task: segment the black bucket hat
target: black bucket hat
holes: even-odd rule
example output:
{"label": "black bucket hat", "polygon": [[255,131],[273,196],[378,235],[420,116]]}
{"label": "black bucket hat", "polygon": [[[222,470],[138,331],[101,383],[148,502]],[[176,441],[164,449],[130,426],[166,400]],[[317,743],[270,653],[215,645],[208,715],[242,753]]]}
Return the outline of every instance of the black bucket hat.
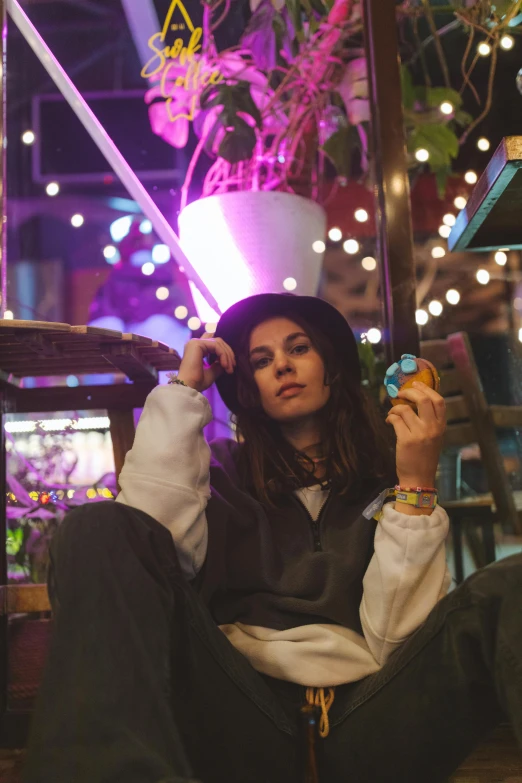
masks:
{"label": "black bucket hat", "polygon": [[[354,335],[348,323],[338,310],[328,303],[318,297],[268,293],[251,296],[236,303],[222,314],[214,336],[222,338],[236,354],[244,334],[251,331],[255,326],[268,318],[296,314],[312,325],[316,327],[329,339],[340,358],[352,369],[354,383],[361,384],[361,373],[357,345]],[[219,393],[225,404],[233,413],[237,413],[240,408],[237,396],[237,379],[235,374],[223,373],[216,382]]]}

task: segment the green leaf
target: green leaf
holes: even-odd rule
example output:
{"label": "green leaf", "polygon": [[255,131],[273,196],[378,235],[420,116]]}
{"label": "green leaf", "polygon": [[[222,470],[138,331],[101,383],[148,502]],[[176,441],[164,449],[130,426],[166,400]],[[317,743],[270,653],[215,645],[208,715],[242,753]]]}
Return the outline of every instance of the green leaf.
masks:
{"label": "green leaf", "polygon": [[435,174],[437,189],[439,198],[444,198],[445,195],[447,179],[452,173],[451,167],[444,166],[444,167],[437,168],[434,172]]}
{"label": "green leaf", "polygon": [[427,106],[431,108],[438,107],[444,102],[446,101],[452,104],[455,109],[459,109],[462,104],[462,97],[458,92],[452,89],[444,87],[429,87],[425,89],[425,101]]}
{"label": "green leaf", "polygon": [[348,177],[351,169],[352,145],[352,138],[349,127],[338,129],[332,136],[330,136],[321,149],[334,165],[339,176]]}
{"label": "green leaf", "polygon": [[242,118],[236,117],[233,126],[233,130],[226,133],[220,145],[218,155],[230,163],[234,164],[251,158],[256,142],[256,134],[254,128],[250,127]]}
{"label": "green leaf", "polygon": [[212,158],[215,157],[214,148],[214,144],[217,133],[222,129],[222,123],[219,115],[216,120],[212,127],[209,131],[206,138],[204,146],[205,151],[208,156]]}
{"label": "green leaf", "polygon": [[416,149],[423,148],[427,149],[430,154],[429,165],[433,168],[445,165],[450,165],[451,159],[457,157],[459,150],[459,143],[456,134],[447,126],[439,124],[424,124],[414,130],[407,140],[407,147],[410,152],[415,152]]}
{"label": "green leaf", "polygon": [[325,5],[321,0],[310,0],[311,5],[312,9],[321,15],[321,16],[325,17],[328,13],[328,9]]}
{"label": "green leaf", "polygon": [[455,112],[454,119],[455,123],[460,126],[466,126],[470,124],[473,120],[473,116],[469,113],[463,110],[459,110]]}
{"label": "green leaf", "polygon": [[258,128],[262,128],[262,118],[259,110],[251,95],[249,82],[241,81],[238,84],[232,87],[231,101],[235,107],[236,111],[237,112],[241,111],[251,116],[254,120]]}
{"label": "green leaf", "polygon": [[224,97],[221,93],[229,87],[225,83],[220,85],[210,85],[203,90],[200,96],[200,108],[203,110],[209,109],[215,107],[224,103]]}
{"label": "green leaf", "polygon": [[299,0],[285,0],[285,4],[296,33],[298,40],[300,34],[302,35],[303,28],[302,21],[301,5]]}
{"label": "green leaf", "polygon": [[14,556],[14,555],[18,554],[23,542],[23,530],[21,527],[14,530],[8,529],[7,532],[6,548],[7,554]]}
{"label": "green leaf", "polygon": [[497,15],[501,18],[507,14],[510,10],[514,4],[513,0],[495,0],[495,3],[491,6],[494,7]]}
{"label": "green leaf", "polygon": [[413,86],[411,73],[407,67],[408,66],[402,65],[400,71],[403,106],[407,109],[412,109],[415,99],[415,91]]}

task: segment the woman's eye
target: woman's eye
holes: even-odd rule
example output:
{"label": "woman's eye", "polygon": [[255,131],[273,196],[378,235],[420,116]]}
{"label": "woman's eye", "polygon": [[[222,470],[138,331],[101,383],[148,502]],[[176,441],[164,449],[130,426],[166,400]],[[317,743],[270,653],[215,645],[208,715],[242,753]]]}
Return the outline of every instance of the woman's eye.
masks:
{"label": "woman's eye", "polygon": [[306,353],[309,349],[309,346],[305,344],[301,344],[296,346],[292,349],[292,352],[297,352],[298,354],[302,354]]}
{"label": "woman's eye", "polygon": [[257,361],[254,365],[254,369],[260,369],[266,366],[268,362],[268,358],[266,357]]}

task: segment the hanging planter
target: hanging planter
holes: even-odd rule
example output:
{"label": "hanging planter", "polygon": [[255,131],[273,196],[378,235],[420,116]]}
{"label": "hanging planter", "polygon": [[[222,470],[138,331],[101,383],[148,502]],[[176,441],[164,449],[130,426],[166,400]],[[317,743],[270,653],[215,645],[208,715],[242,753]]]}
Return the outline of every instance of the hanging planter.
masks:
{"label": "hanging planter", "polygon": [[[241,191],[208,196],[192,203],[183,209],[179,217],[180,238],[183,248],[198,273],[212,291],[222,311],[240,299],[255,293],[294,290],[297,294],[317,295],[323,256],[318,242],[324,242],[326,234],[326,213],[320,205],[308,199],[293,194],[267,191]],[[203,312],[203,320],[209,320]]]}

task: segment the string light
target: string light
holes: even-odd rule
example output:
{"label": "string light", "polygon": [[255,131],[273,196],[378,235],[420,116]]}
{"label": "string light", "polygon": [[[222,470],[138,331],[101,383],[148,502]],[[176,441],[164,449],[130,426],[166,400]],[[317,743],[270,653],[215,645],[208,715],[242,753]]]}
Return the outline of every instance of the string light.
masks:
{"label": "string light", "polygon": [[3,316],[4,319],[8,320],[12,320],[14,319],[14,315],[12,311],[10,310],[5,310]]}
{"label": "string light", "polygon": [[141,270],[142,272],[145,276],[149,276],[153,274],[155,270],[155,265],[151,262],[147,262],[142,265]]}
{"label": "string light", "polygon": [[478,54],[484,57],[489,56],[491,52],[491,48],[490,44],[485,41],[484,41],[479,44],[477,48]]}
{"label": "string light", "polygon": [[312,247],[313,251],[319,254],[323,253],[325,251],[326,247],[324,241],[320,240],[316,240],[312,245]]}
{"label": "string light", "polygon": [[377,268],[377,263],[376,259],[370,256],[366,256],[368,257],[363,258],[361,262],[362,267],[367,271],[373,271]]}
{"label": "string light", "polygon": [[170,250],[167,245],[163,244],[155,244],[152,249],[152,259],[154,263],[160,265],[166,263],[170,260],[171,256]]}
{"label": "string light", "polygon": [[367,221],[369,216],[367,211],[366,210],[361,208],[362,209],[357,209],[354,214],[355,219],[359,222],[365,222]]}
{"label": "string light", "polygon": [[71,218],[71,223],[73,227],[77,228],[81,227],[84,223],[84,216],[78,213],[74,214]]}
{"label": "string light", "polygon": [[343,248],[346,253],[351,255],[356,254],[359,250],[359,244],[356,240],[352,239],[347,239],[343,244]]}
{"label": "string light", "polygon": [[176,307],[176,308],[174,312],[175,317],[180,320],[184,320],[187,317],[188,313],[188,309],[184,306],[183,305]]}
{"label": "string light", "polygon": [[145,219],[140,223],[139,230],[142,234],[146,235],[151,233],[153,228],[151,221],[149,219]]}
{"label": "string light", "polygon": [[455,305],[460,301],[460,295],[458,291],[454,289],[449,289],[446,294],[446,299],[450,305]]}
{"label": "string light", "polygon": [[490,147],[490,143],[488,139],[484,137],[482,137],[478,139],[477,144],[478,149],[482,151],[488,151]]}
{"label": "string light", "polygon": [[26,145],[31,145],[35,142],[36,138],[35,133],[31,130],[27,130],[22,134],[21,138],[22,142]]}
{"label": "string light", "polygon": [[201,326],[201,322],[199,318],[195,316],[193,316],[188,320],[187,324],[189,328],[193,331],[194,331],[198,330]]}
{"label": "string light", "polygon": [[476,273],[476,278],[479,283],[483,285],[485,285],[489,282],[490,278],[490,275],[488,271],[484,269],[479,269]]}
{"label": "string light", "polygon": [[432,315],[436,317],[440,316],[443,310],[443,306],[442,305],[439,301],[435,300],[431,301],[428,307],[429,311]]}
{"label": "string light", "polygon": [[78,419],[51,419],[35,421],[21,421],[7,422],[4,426],[6,432],[11,433],[25,433],[34,432],[40,428],[47,432],[57,432],[71,428],[74,430],[110,430],[110,422],[108,417],[85,417]]}
{"label": "string light", "polygon": [[371,344],[376,344],[380,342],[382,338],[382,332],[377,328],[373,327],[368,330],[366,337]]}
{"label": "string light", "polygon": [[106,260],[110,261],[111,260],[115,257],[118,252],[116,247],[113,245],[108,245],[103,248],[103,254]]}
{"label": "string light", "polygon": [[429,158],[430,156],[428,150],[427,150],[423,148],[420,148],[415,151],[415,156],[418,161],[422,162],[426,162]]}
{"label": "string light", "polygon": [[465,181],[469,184],[474,184],[477,182],[478,178],[477,173],[472,170],[470,170],[465,173],[464,177]]}
{"label": "string light", "polygon": [[515,42],[514,38],[510,35],[506,34],[501,37],[500,42],[500,46],[505,50],[511,50],[513,47]]}
{"label": "string light", "polygon": [[416,323],[419,325],[424,325],[428,322],[429,318],[428,313],[423,309],[417,309],[416,314]]}
{"label": "string light", "polygon": [[214,334],[217,328],[217,323],[206,323],[205,326],[205,332],[209,334]]}
{"label": "string light", "polygon": [[495,262],[500,266],[504,266],[507,262],[507,256],[505,252],[500,250],[495,253],[494,259],[495,257]]}
{"label": "string light", "polygon": [[297,282],[294,278],[290,277],[287,277],[283,282],[283,286],[285,290],[290,291],[295,290],[297,286]]}
{"label": "string light", "polygon": [[452,227],[455,223],[456,219],[454,215],[450,213],[443,215],[443,223],[448,226]]}
{"label": "string light", "polygon": [[109,229],[111,237],[114,242],[119,242],[125,238],[129,233],[132,223],[132,216],[122,216],[111,223]]}
{"label": "string light", "polygon": [[163,287],[159,287],[156,291],[156,296],[158,300],[166,300],[169,296],[169,290],[167,287],[161,286]]}
{"label": "string light", "polygon": [[52,197],[56,196],[59,192],[60,191],[60,187],[58,183],[54,182],[50,182],[46,187],[46,192],[48,196]]}
{"label": "string light", "polygon": [[457,209],[461,210],[464,209],[467,203],[467,199],[466,198],[462,196],[457,196],[454,201],[454,205]]}
{"label": "string light", "polygon": [[453,104],[448,101],[444,101],[440,106],[440,110],[443,114],[448,115],[452,114],[454,110],[454,108]]}
{"label": "string light", "polygon": [[436,259],[444,257],[446,253],[445,249],[441,246],[436,246],[432,248],[431,253],[432,257]]}
{"label": "string light", "polygon": [[446,239],[448,238],[451,232],[451,228],[447,225],[441,225],[438,230],[439,235],[442,237]]}
{"label": "string light", "polygon": [[334,227],[329,230],[328,235],[330,240],[334,242],[339,242],[342,238],[342,232],[338,227]]}

